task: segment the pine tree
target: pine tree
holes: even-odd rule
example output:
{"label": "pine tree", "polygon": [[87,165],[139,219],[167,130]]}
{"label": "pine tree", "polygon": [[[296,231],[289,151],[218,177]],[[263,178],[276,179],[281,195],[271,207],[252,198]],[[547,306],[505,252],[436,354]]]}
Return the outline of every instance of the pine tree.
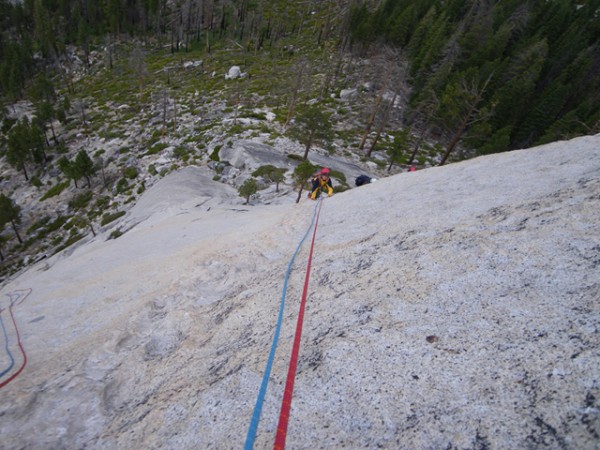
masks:
{"label": "pine tree", "polygon": [[451,136],[441,160],[439,164],[443,165],[454,150],[466,132],[474,123],[487,119],[491,111],[481,107],[483,96],[491,79],[491,75],[485,80],[481,81],[478,74],[474,69],[466,73],[458,74],[454,81],[448,85],[441,99],[440,108],[438,111],[438,116],[441,124],[449,132]]}
{"label": "pine tree", "polygon": [[258,191],[258,185],[255,178],[248,178],[238,189],[239,195],[246,199],[245,205],[249,205],[250,197]]}
{"label": "pine tree", "polygon": [[536,85],[541,73],[548,50],[548,42],[544,40],[534,41],[512,57],[500,77],[501,86],[495,92],[492,102],[496,105],[495,114],[492,120],[495,128],[499,129],[508,126],[512,127],[519,122],[528,114],[530,104],[533,98]]}
{"label": "pine tree", "polygon": [[70,161],[67,157],[63,156],[56,162],[59,168],[68,179],[72,179],[74,182],[75,188],[79,188],[77,182],[81,177],[80,173],[78,172],[77,168],[74,163]]}
{"label": "pine tree", "polygon": [[52,29],[52,22],[50,12],[46,9],[43,0],[34,0],[34,33],[38,47],[46,57],[56,57],[56,35]]}
{"label": "pine tree", "polygon": [[17,226],[21,221],[20,213],[21,209],[18,205],[16,205],[12,199],[3,194],[0,194],[0,229],[3,229],[6,224],[10,222],[12,226],[19,243],[23,242],[17,228]]}
{"label": "pine tree", "polygon": [[305,151],[303,157],[305,161],[308,157],[309,151],[313,144],[326,142],[331,138],[332,132],[332,126],[330,120],[330,115],[324,112],[317,104],[298,108],[298,113],[295,119],[294,125],[289,131],[290,136],[305,145]]}
{"label": "pine tree", "polygon": [[410,135],[409,130],[402,130],[393,134],[394,140],[388,148],[387,153],[389,157],[389,161],[388,172],[390,172],[394,164],[401,163],[405,154],[409,147],[410,143]]}
{"label": "pine tree", "polygon": [[91,188],[91,176],[95,175],[97,169],[95,165],[85,150],[80,150],[77,155],[74,161],[74,167],[78,177],[82,177],[86,178],[88,188]]}
{"label": "pine tree", "polygon": [[45,154],[43,151],[43,138],[39,129],[31,124],[26,116],[22,120],[13,126],[8,135],[6,155],[7,161],[10,165],[23,172],[26,180],[29,180],[26,165],[30,162],[45,163]]}
{"label": "pine tree", "polygon": [[301,195],[306,183],[315,172],[318,168],[312,164],[307,160],[300,163],[295,169],[293,173],[293,178],[295,186],[299,189],[297,198],[296,203],[300,202]]}

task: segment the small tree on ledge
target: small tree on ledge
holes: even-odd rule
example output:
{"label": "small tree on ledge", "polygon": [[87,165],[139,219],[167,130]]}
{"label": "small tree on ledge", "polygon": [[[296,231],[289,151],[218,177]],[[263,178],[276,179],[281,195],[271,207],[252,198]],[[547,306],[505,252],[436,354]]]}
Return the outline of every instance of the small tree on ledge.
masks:
{"label": "small tree on ledge", "polygon": [[239,195],[247,199],[245,205],[249,204],[250,197],[255,194],[258,190],[258,185],[255,178],[248,178],[238,189]]}

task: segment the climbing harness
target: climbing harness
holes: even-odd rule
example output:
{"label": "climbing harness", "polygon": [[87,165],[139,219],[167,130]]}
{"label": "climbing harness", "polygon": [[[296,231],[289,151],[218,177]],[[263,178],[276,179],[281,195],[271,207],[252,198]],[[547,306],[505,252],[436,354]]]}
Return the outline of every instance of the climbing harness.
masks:
{"label": "climbing harness", "polygon": [[319,202],[319,210],[317,213],[308,260],[304,285],[298,317],[296,331],[290,361],[281,409],[274,447],[274,449],[281,450],[285,448],[285,444],[291,406],[295,378],[300,346],[303,322],[307,296],[314,245],[322,201]]}
{"label": "climbing harness", "polygon": [[[246,450],[252,450],[255,440],[263,404],[267,389],[268,382],[274,359],[277,346],[282,323],[288,282],[293,263],[302,245],[316,221],[318,223],[318,213],[320,210],[322,198],[315,205],[312,220],[304,235],[298,245],[289,263],[285,276],[277,323],[275,330],[270,352],[259,392],[253,412],[244,448]],[[312,246],[311,248],[311,257],[312,255]],[[313,245],[314,243],[314,235],[313,237]]]}
{"label": "climbing harness", "polygon": [[[30,294],[32,289],[28,289],[18,290],[6,295],[10,298],[10,304],[8,308],[15,331],[17,339],[17,344],[21,353],[23,361],[20,367],[17,371],[4,381],[0,381],[0,388],[4,387],[18,376],[22,372],[26,365],[27,361],[27,357],[21,341],[19,331],[13,312],[13,307],[18,304],[22,303]],[[4,322],[2,321],[1,314],[2,310],[0,310],[0,325],[2,328],[5,340],[5,350],[9,357],[10,361],[10,365],[0,373],[0,378],[7,374],[13,369],[15,361],[13,356],[9,348],[9,337]]]}

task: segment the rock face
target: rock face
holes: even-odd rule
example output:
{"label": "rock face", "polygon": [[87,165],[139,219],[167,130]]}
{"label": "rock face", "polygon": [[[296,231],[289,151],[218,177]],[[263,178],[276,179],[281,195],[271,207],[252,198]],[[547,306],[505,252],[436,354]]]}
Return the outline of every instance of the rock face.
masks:
{"label": "rock face", "polygon": [[219,152],[219,158],[223,161],[227,161],[233,166],[239,169],[248,169],[253,170],[263,165],[268,164],[283,168],[293,167],[292,160],[282,155],[278,155],[271,146],[255,142],[245,140],[235,141],[233,147],[223,147]]}
{"label": "rock face", "polygon": [[[325,199],[320,216],[287,442],[289,448],[466,448],[599,449],[600,417],[600,171],[600,135],[390,177]],[[309,226],[316,207],[312,201],[271,206],[241,207],[242,199],[207,203],[198,183],[199,202],[191,202],[189,188],[199,175],[191,170],[168,178],[145,193],[149,214],[135,213],[143,220],[118,239],[107,241],[101,236],[67,255],[58,255],[37,264],[2,289],[2,295],[30,287],[31,295],[13,308],[28,360],[25,371],[0,390],[0,434],[5,448],[242,448],[267,360],[281,299],[284,275],[291,256]],[[270,448],[273,444],[308,254],[307,243],[297,257],[290,276],[282,330],[254,448]],[[4,299],[0,306],[12,350],[15,342]]]}

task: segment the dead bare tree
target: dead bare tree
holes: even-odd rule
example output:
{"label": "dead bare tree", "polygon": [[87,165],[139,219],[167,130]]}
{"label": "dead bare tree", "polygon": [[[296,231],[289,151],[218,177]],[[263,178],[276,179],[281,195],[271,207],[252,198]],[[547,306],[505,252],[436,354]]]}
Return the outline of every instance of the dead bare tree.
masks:
{"label": "dead bare tree", "polygon": [[378,85],[376,97],[371,107],[371,109],[359,147],[359,149],[363,149],[370,133],[382,104],[386,92],[392,87],[396,93],[399,89],[405,90],[407,85],[407,65],[405,59],[399,50],[388,47],[385,47],[381,54],[373,59],[373,65],[375,72],[375,80]]}
{"label": "dead bare tree", "polygon": [[341,44],[339,44],[332,58],[328,56],[327,57],[328,60],[325,63],[328,67],[321,90],[320,94],[320,98],[323,99],[327,96],[331,87],[334,86],[339,75],[341,73],[344,62],[344,46]]}
{"label": "dead bare tree", "polygon": [[285,127],[288,126],[295,112],[296,107],[299,95],[305,88],[306,82],[307,84],[308,73],[310,69],[308,61],[305,57],[301,57],[292,67],[292,72],[293,76],[292,85],[290,89],[288,100],[288,113],[286,118]]}
{"label": "dead bare tree", "polygon": [[415,142],[407,165],[411,167],[421,146],[426,136],[430,129],[435,114],[439,107],[439,99],[436,93],[433,89],[429,89],[421,102],[420,102],[409,112],[413,115],[410,133],[411,134],[416,131],[418,132],[418,137]]}
{"label": "dead bare tree", "polygon": [[136,45],[133,50],[130,59],[133,70],[138,80],[140,104],[143,100],[144,86],[145,80],[148,75],[147,67],[144,58],[144,53],[140,45]]}
{"label": "dead bare tree", "polygon": [[105,47],[106,54],[105,52],[106,63],[109,69],[112,70],[113,68],[113,62],[114,58],[113,51],[113,46],[112,37],[110,33],[106,33],[105,38]]}
{"label": "dead bare tree", "polygon": [[488,85],[492,78],[493,74],[490,74],[486,80],[482,83],[477,79],[472,79],[462,78],[459,83],[457,90],[451,91],[455,107],[458,112],[448,125],[452,127],[451,136],[449,143],[439,164],[440,166],[444,164],[466,132],[473,124],[489,117],[491,111],[479,109],[479,106]]}
{"label": "dead bare tree", "polygon": [[386,108],[384,109],[383,116],[380,121],[380,123],[377,130],[376,135],[372,141],[368,151],[367,152],[366,156],[370,157],[376,146],[379,139],[385,128],[389,120],[390,114],[394,107],[398,93],[395,91],[392,100],[388,103]]}

